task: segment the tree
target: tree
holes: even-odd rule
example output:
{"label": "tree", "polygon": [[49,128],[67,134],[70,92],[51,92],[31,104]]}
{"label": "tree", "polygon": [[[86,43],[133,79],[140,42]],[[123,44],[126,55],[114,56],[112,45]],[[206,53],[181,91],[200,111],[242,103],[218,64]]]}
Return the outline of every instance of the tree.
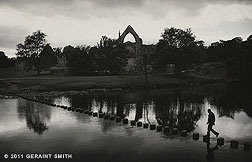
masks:
{"label": "tree", "polygon": [[56,56],[56,57],[60,57],[62,54],[62,48],[60,47],[56,47],[58,48],[53,48],[53,51]]}
{"label": "tree", "polygon": [[192,63],[198,64],[202,62],[203,62],[205,55],[205,50],[204,43],[205,42],[196,40],[196,36],[192,33],[191,29],[184,29],[186,30],[178,29],[173,27],[171,28],[166,28],[162,34],[161,37],[162,37],[159,41],[156,48],[156,52],[153,59],[154,59],[154,68],[158,69],[165,68],[167,64],[175,64],[175,72],[176,74],[180,74],[181,70],[185,68],[193,66],[192,65]]}
{"label": "tree", "polygon": [[252,35],[250,35],[247,39],[247,41],[250,41],[251,43],[252,39]]}
{"label": "tree", "polygon": [[64,47],[62,54],[66,57],[67,62],[66,66],[67,64],[67,68],[68,66],[69,68],[70,73],[74,73],[79,70],[81,69],[79,68],[80,62],[80,57],[79,59],[77,51],[73,46],[67,45],[69,46]]}
{"label": "tree", "polygon": [[236,37],[230,40],[225,40],[227,41],[221,40],[219,41],[211,44],[211,45],[207,50],[207,54],[210,61],[216,61],[221,62],[226,64],[227,70],[227,75],[234,78],[240,78],[251,79],[252,73],[251,71],[252,67],[252,63],[251,65],[252,59],[252,36],[249,36],[246,41],[243,41],[241,37]]}
{"label": "tree", "polygon": [[68,66],[71,73],[71,74],[76,75],[89,75],[93,72],[91,72],[92,67],[90,59],[89,54],[90,47],[88,46],[83,45],[75,47],[68,45],[70,46],[66,46],[63,50],[63,52],[62,54],[66,56],[67,62],[67,66]]}
{"label": "tree", "polygon": [[0,52],[0,68],[14,67],[15,65],[15,59],[13,58],[8,58],[5,54],[5,52],[1,51]]}
{"label": "tree", "polygon": [[23,44],[21,43],[20,42],[17,46],[17,54],[16,52],[17,57],[19,57],[26,58],[28,62],[29,66],[29,67],[28,71],[33,65],[36,67],[37,73],[39,76],[41,69],[41,65],[45,62],[41,62],[40,57],[40,55],[42,51],[47,44],[47,40],[45,38],[47,35],[39,30],[37,30],[30,35],[26,36]]}
{"label": "tree", "polygon": [[63,50],[62,55],[65,55],[67,60],[67,65],[69,68],[70,72],[74,75],[90,75],[95,73],[104,74],[116,75],[121,73],[124,69],[127,64],[128,52],[128,50],[122,44],[118,44],[116,40],[111,39],[105,36],[103,36],[100,41],[96,46],[90,48],[90,46],[86,46],[84,45],[75,47],[71,46],[66,46]]}
{"label": "tree", "polygon": [[142,59],[141,60],[137,60],[139,61],[138,64],[139,67],[138,67],[140,71],[144,76],[145,78],[146,86],[150,85],[149,84],[148,77],[148,67],[147,69],[149,59],[148,58],[146,53],[143,53],[142,55]]}
{"label": "tree", "polygon": [[96,67],[98,64],[98,71],[102,72],[100,73],[108,72],[111,74],[115,75],[119,74],[124,71],[125,66],[126,68],[128,57],[128,50],[125,48],[123,44],[119,44],[116,40],[108,38],[109,37],[103,36],[102,37],[100,41],[97,45],[97,50],[93,49],[92,54],[93,52],[96,56],[95,55],[96,63]]}
{"label": "tree", "polygon": [[47,70],[49,68],[57,63],[57,58],[56,54],[53,50],[51,46],[48,43],[43,49],[40,54],[40,62],[42,63],[41,65],[41,69]]}
{"label": "tree", "polygon": [[2,68],[3,67],[4,68],[8,66],[8,58],[3,51],[0,51],[0,67]]}
{"label": "tree", "polygon": [[163,31],[165,32],[161,34],[162,40],[164,40],[167,44],[169,46],[177,48],[186,47],[190,47],[188,46],[194,45],[196,39],[191,30],[192,29],[185,29],[187,30],[178,29],[173,27],[171,28],[167,28]]}
{"label": "tree", "polygon": [[97,46],[93,46],[92,48],[91,46],[89,53],[91,67],[90,65],[91,69],[91,71],[94,73],[96,73],[100,71],[101,71],[101,60],[98,52],[99,50]]}

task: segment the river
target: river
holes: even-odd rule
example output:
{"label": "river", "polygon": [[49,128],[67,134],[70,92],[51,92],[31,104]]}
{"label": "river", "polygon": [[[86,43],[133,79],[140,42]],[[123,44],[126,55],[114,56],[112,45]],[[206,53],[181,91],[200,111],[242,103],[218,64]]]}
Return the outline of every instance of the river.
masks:
{"label": "river", "polygon": [[[78,107],[95,112],[102,112],[145,123],[167,126],[181,130],[187,130],[187,136],[183,137],[178,134],[165,133],[126,124],[88,115],[83,113],[75,112],[48,105],[19,98],[15,99],[0,99],[0,161],[26,161],[31,158],[29,154],[71,154],[70,159],[56,159],[54,157],[43,159],[45,161],[85,161],[104,162],[108,161],[143,162],[150,161],[154,162],[169,161],[184,161],[188,162],[192,161],[239,162],[252,162],[252,155],[251,151],[244,151],[244,142],[252,142],[252,90],[247,84],[239,83],[230,83],[228,84],[216,84],[185,88],[141,90],[102,93],[65,95],[57,97],[45,96],[39,98],[39,99],[59,105],[63,105],[71,107]],[[207,110],[210,109],[214,112],[216,119],[216,124],[213,128],[220,133],[220,137],[225,139],[224,145],[216,147],[217,142],[215,137],[212,133],[209,146],[203,142],[202,136],[206,134],[207,130]],[[237,140],[239,144],[237,149],[230,148],[230,144],[231,140]],[[192,140],[192,134],[197,132],[200,136],[199,140]],[[19,159],[10,159],[15,157],[11,154],[24,155]],[[5,154],[9,155],[7,159],[3,158]]]}

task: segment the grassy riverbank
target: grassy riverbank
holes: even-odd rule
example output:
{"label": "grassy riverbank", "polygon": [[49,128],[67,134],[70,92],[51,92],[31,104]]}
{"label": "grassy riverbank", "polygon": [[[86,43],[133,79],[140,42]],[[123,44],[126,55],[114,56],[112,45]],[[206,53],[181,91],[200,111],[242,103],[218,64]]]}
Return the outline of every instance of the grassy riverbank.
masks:
{"label": "grassy riverbank", "polygon": [[[36,92],[49,91],[66,91],[75,90],[79,91],[93,89],[118,89],[122,90],[131,89],[145,88],[146,86],[144,76],[88,76],[83,76],[79,77],[75,76],[55,76],[48,73],[42,73],[42,75],[38,76],[33,72],[23,72],[7,69],[0,71],[0,94],[5,94],[9,92],[22,93]],[[159,87],[167,87],[190,86],[199,84],[212,83],[226,80],[224,78],[220,78],[200,75],[195,73],[184,73],[180,78],[176,77],[173,75],[164,74],[162,75],[148,75],[149,83],[148,87],[154,88]]]}

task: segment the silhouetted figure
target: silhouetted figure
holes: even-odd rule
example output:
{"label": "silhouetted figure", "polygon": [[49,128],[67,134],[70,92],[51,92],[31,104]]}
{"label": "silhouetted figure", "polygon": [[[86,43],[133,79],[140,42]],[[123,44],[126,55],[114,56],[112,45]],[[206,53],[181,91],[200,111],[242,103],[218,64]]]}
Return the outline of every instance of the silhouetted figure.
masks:
{"label": "silhouetted figure", "polygon": [[216,139],[218,137],[219,133],[215,131],[212,127],[214,124],[215,126],[215,116],[213,112],[209,109],[208,110],[208,114],[209,112],[208,119],[207,125],[208,123],[208,129],[207,134],[210,138],[210,131],[214,134],[216,135]]}

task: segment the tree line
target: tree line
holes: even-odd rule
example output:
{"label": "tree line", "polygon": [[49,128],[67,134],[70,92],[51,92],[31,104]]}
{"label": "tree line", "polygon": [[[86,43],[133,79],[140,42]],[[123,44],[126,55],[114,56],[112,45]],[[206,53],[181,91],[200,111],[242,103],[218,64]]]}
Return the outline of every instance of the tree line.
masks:
{"label": "tree line", "polygon": [[70,72],[74,75],[107,75],[119,75],[123,70],[124,72],[124,67],[127,65],[128,53],[127,49],[121,44],[118,44],[116,40],[103,36],[100,41],[97,45],[92,47],[83,45],[74,47],[72,46],[66,46],[62,51],[61,55],[65,56],[67,61],[67,65],[69,68]]}
{"label": "tree line", "polygon": [[61,57],[65,57],[67,61],[67,66],[69,70],[72,75],[84,75],[107,74],[117,75],[121,73],[126,65],[127,65],[128,53],[127,49],[121,44],[118,44],[116,40],[103,36],[100,41],[97,45],[92,47],[84,45],[80,45],[75,47],[69,45],[63,48],[52,48],[45,38],[46,34],[39,30],[26,37],[24,43],[19,43],[17,46],[17,51],[16,55],[21,61],[25,62],[25,70],[28,71],[35,67],[36,71],[39,76],[40,71],[48,69],[57,63],[57,58]]}
{"label": "tree line", "polygon": [[[230,40],[222,40],[213,43],[209,46],[205,46],[204,41],[198,40],[191,30],[192,29],[186,29],[184,30],[172,27],[173,28],[165,28],[163,33],[161,34],[161,38],[155,46],[155,52],[144,57],[144,65],[149,64],[153,69],[156,72],[165,70],[168,64],[175,64],[175,74],[180,75],[182,70],[193,68],[194,65],[201,65],[208,62],[220,62],[226,65],[228,75],[232,77],[242,77],[249,78],[251,77],[252,45],[252,35],[245,40],[240,37],[236,37]],[[26,70],[30,70],[32,67],[36,69],[38,73],[43,69],[47,69],[57,63],[57,57],[66,57],[67,62],[67,66],[72,75],[118,75],[124,72],[127,65],[127,61],[129,57],[128,51],[123,44],[119,44],[116,40],[103,36],[96,46],[90,46],[82,45],[74,47],[69,45],[63,48],[52,48],[45,38],[46,38],[46,34],[39,30],[25,37],[24,43],[17,44],[17,57],[26,60]]]}
{"label": "tree line", "polygon": [[0,51],[0,68],[4,68],[13,67],[15,66],[15,60],[17,59],[13,58],[9,58],[6,56],[4,51]]}
{"label": "tree line", "polygon": [[226,64],[227,70],[227,74],[232,77],[236,77],[249,78],[251,79],[252,75],[252,35],[250,35],[247,39],[243,41],[241,37],[236,37],[230,40],[225,41],[223,40],[213,43],[207,49],[207,61],[211,62],[216,61],[221,62]]}

